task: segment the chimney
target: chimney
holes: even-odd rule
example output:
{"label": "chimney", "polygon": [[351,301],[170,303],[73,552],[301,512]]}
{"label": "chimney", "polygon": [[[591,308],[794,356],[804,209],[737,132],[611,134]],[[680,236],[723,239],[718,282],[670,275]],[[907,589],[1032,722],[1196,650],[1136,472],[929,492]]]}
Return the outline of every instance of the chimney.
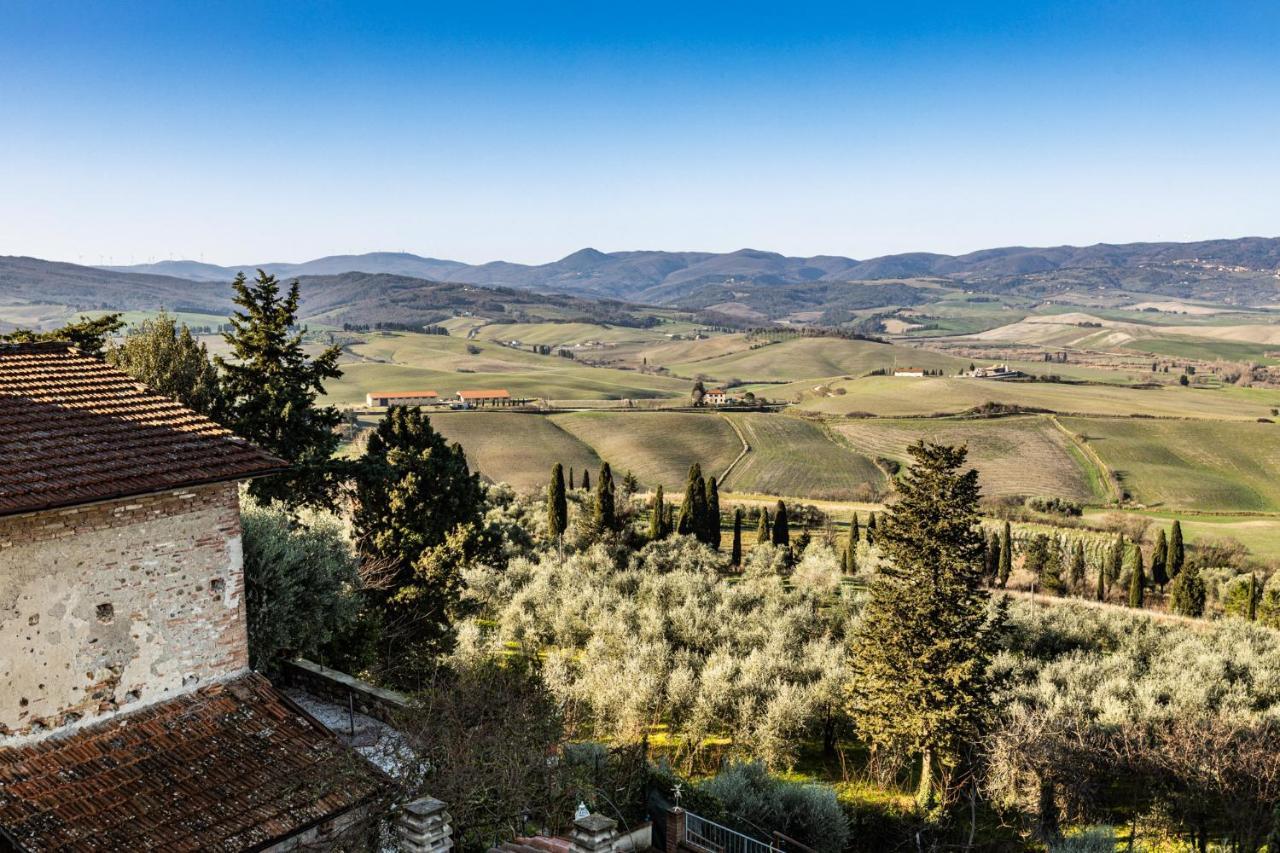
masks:
{"label": "chimney", "polygon": [[573,853],[610,853],[616,836],[617,822],[599,814],[590,814],[575,820],[571,838]]}
{"label": "chimney", "polygon": [[410,802],[404,806],[396,821],[396,832],[398,836],[398,850],[402,853],[446,853],[453,848],[451,820],[444,803],[434,798],[425,797]]}

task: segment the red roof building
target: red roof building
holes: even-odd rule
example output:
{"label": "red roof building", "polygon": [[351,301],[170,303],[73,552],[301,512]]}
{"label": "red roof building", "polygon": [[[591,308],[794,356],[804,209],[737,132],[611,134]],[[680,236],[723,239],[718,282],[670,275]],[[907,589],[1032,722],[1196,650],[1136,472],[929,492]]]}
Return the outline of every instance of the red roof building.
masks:
{"label": "red roof building", "polygon": [[382,776],[248,668],[238,481],[281,471],[285,464],[203,417],[137,385],[130,377],[65,343],[0,345],[0,817],[0,850],[263,850],[285,839],[308,838],[349,818],[382,787]]}

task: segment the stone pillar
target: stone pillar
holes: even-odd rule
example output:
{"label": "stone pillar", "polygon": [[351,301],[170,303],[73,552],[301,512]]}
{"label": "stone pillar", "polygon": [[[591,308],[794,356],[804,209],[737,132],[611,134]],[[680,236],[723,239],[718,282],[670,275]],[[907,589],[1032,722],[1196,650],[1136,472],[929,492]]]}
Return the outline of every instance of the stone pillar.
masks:
{"label": "stone pillar", "polygon": [[404,853],[446,853],[453,848],[451,820],[444,803],[431,797],[425,797],[410,802],[404,806],[396,821],[396,833],[398,837],[398,850]]}
{"label": "stone pillar", "polygon": [[667,811],[665,830],[665,853],[677,853],[680,845],[684,840],[685,832],[685,811],[677,806]]}
{"label": "stone pillar", "polygon": [[616,834],[617,822],[599,814],[592,814],[575,820],[571,835],[572,853],[610,853]]}

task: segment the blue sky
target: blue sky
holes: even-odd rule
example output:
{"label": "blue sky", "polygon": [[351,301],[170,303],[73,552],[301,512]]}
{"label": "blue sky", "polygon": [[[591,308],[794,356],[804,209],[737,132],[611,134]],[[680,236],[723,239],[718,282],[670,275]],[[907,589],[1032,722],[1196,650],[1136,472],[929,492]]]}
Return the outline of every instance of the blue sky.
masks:
{"label": "blue sky", "polygon": [[960,252],[997,245],[1114,242],[1280,234],[1280,3],[645,3],[132,3],[0,2],[0,252],[93,263],[189,257],[221,263],[292,261],[333,253],[398,250],[475,262],[496,259],[543,263],[588,245],[607,251],[640,248],[731,250],[747,246],[796,254],[876,255],[909,250]]}

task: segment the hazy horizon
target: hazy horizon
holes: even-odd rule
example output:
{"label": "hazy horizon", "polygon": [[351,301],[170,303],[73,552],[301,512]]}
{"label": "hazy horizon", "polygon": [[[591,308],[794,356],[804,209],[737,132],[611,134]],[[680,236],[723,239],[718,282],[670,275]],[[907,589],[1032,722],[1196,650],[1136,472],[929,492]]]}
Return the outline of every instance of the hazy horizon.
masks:
{"label": "hazy horizon", "polygon": [[489,6],[481,10],[399,4],[228,3],[201,9],[149,3],[99,5],[4,4],[0,173],[13,201],[0,207],[0,252],[96,265],[190,259],[227,266],[389,250],[467,262],[547,263],[582,248],[726,252],[749,247],[796,256],[831,254],[862,259],[915,250],[953,255],[996,246],[1188,241],[1273,232],[1280,217],[1280,71],[1270,38],[1280,24],[1280,6],[1258,3],[983,4],[980,8],[918,1],[886,7],[815,4],[651,5],[642,8]]}

